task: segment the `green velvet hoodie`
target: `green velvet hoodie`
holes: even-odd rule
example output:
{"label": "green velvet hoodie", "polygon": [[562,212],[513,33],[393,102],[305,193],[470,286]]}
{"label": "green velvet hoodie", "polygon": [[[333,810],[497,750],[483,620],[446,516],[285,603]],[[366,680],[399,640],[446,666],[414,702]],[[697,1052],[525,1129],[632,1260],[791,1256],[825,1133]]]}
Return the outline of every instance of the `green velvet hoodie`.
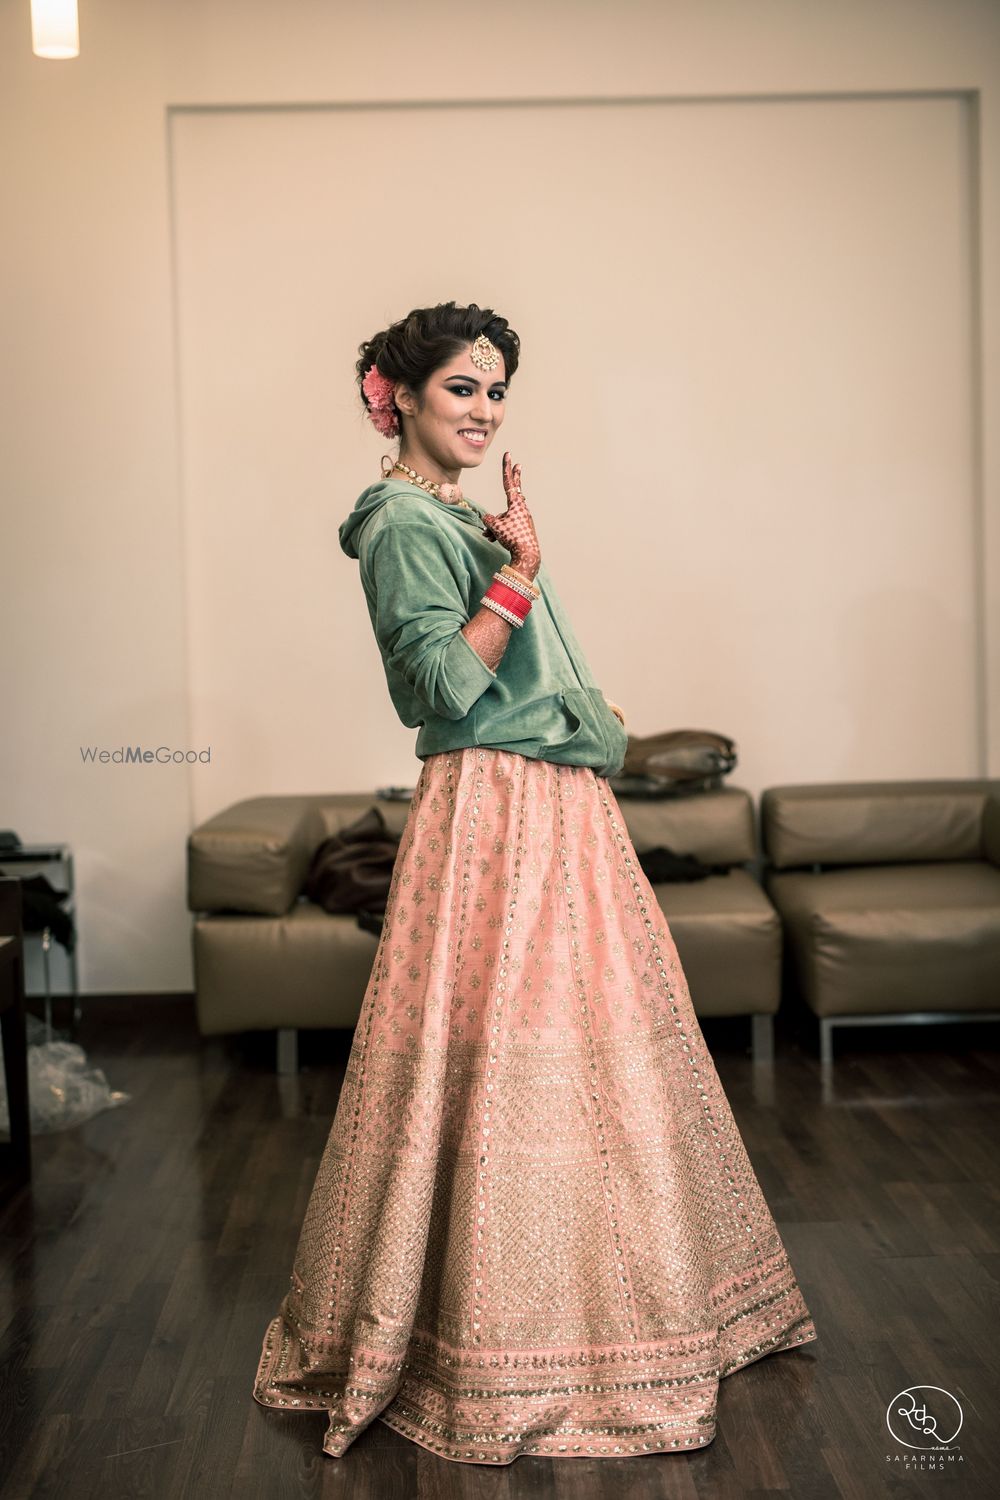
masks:
{"label": "green velvet hoodie", "polygon": [[496,673],[487,666],[460,630],[477,609],[494,571],[510,560],[507,548],[483,535],[483,508],[470,501],[474,510],[442,501],[406,481],[382,479],[366,488],[339,529],[340,546],[349,557],[359,559],[361,580],[393,703],[404,726],[420,727],[415,754],[422,759],[440,751],[483,744],[533,758],[589,767],[605,777],[621,771],[627,747],[627,732],[606,703],[566,617],[544,563],[535,578],[541,590],[522,628],[514,628]]}

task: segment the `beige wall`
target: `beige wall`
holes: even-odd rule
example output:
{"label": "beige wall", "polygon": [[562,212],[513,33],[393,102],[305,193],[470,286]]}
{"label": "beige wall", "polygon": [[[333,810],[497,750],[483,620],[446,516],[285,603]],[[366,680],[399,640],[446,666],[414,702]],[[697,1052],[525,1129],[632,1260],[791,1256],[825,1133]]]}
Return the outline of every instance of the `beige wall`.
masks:
{"label": "beige wall", "polygon": [[[337,548],[336,528],[387,445],[358,417],[349,375],[359,340],[412,305],[452,296],[491,302],[510,317],[526,346],[502,435],[469,493],[500,506],[499,452],[519,455],[548,561],[606,693],[625,706],[634,731],[705,724],[737,738],[739,785],[858,777],[1000,775],[1000,456],[998,452],[998,9],[974,4],[513,4],[470,27],[467,7],[318,5],[94,3],[81,7],[81,58],[57,64],[32,57],[27,4],[0,9],[0,189],[7,212],[0,250],[5,296],[3,557],[3,823],[27,838],[66,837],[77,850],[84,990],[158,990],[191,984],[183,845],[192,824],[243,795],[414,781],[413,736],[392,718],[355,571]],[[83,766],[80,745],[213,745],[210,768]],[[603,563],[609,511],[615,536],[635,539],[596,615],[586,572]],[[439,224],[368,242],[388,204],[431,212]]]}

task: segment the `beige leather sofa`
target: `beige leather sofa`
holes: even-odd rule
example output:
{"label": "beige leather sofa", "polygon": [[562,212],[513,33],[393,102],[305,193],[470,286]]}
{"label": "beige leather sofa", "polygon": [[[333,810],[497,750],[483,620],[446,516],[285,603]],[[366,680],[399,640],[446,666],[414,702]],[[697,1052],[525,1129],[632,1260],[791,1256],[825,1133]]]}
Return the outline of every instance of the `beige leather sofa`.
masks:
{"label": "beige leather sofa", "polygon": [[[258,1029],[276,1030],[278,1070],[293,1073],[297,1067],[297,1031],[301,1028],[354,1028],[377,948],[376,936],[360,928],[354,915],[331,914],[299,896],[314,851],[324,838],[343,829],[373,804],[380,807],[390,828],[401,835],[410,805],[361,793],[256,797],[232,805],[193,830],[188,841],[188,906],[194,914],[193,945],[198,1023],[203,1035]],[[780,1001],[781,933],[778,916],[748,866],[757,856],[754,809],[749,794],[739,788],[729,787],[678,799],[620,799],[619,805],[638,853],[660,844],[728,870],[690,883],[664,883],[653,886],[675,940],[699,1016],[751,1016],[754,1060],[767,1062],[773,1054],[773,1017]]]}
{"label": "beige leather sofa", "polygon": [[819,1020],[822,1063],[831,1063],[834,1027],[969,1020],[1000,1019],[1000,782],[985,780],[931,780],[776,786],[762,792],[761,835],[765,855],[764,886],[781,916],[791,976],[807,1005]]}

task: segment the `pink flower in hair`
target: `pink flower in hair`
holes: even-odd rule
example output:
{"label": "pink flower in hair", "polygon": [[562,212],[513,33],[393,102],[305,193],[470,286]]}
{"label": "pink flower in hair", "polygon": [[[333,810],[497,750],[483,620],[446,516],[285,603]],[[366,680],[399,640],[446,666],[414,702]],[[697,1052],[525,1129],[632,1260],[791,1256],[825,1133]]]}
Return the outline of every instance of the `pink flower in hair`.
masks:
{"label": "pink flower in hair", "polygon": [[378,370],[377,365],[373,364],[362,381],[362,389],[368,402],[368,414],[377,430],[386,437],[396,436],[399,429],[398,415],[395,410],[393,397],[395,382],[391,381]]}

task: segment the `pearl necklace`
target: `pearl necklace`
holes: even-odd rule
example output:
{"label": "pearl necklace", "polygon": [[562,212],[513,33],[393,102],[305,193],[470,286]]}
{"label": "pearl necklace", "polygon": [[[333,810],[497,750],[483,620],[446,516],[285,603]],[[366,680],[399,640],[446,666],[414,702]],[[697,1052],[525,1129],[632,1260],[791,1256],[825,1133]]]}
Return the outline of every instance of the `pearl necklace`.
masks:
{"label": "pearl necklace", "polygon": [[395,469],[403,471],[412,482],[445,503],[458,503],[475,512],[475,507],[465,500],[458,485],[428,480],[406,465],[397,460],[386,469],[386,462],[392,458],[387,454],[382,457],[382,478],[389,478]]}

